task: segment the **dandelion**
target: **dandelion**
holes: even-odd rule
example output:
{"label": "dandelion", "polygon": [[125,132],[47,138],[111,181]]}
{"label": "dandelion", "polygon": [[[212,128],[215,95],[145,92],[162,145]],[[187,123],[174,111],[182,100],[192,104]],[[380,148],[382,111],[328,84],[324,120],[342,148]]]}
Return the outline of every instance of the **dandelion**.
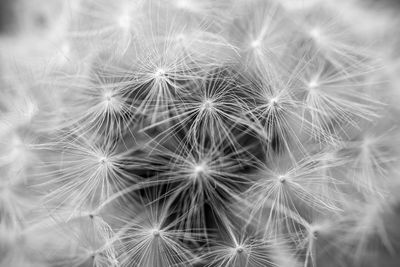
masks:
{"label": "dandelion", "polygon": [[159,171],[152,179],[149,183],[165,186],[166,193],[161,196],[168,198],[168,202],[173,204],[176,208],[178,214],[185,214],[185,218],[182,222],[184,229],[189,228],[201,229],[207,225],[206,221],[213,220],[205,217],[209,206],[214,211],[212,216],[217,216],[226,212],[228,208],[225,203],[236,199],[241,191],[242,191],[248,186],[249,180],[246,176],[242,174],[246,167],[251,165],[251,159],[245,160],[240,158],[240,154],[247,154],[245,149],[224,154],[224,143],[210,144],[203,144],[190,147],[180,146],[177,151],[161,147],[151,152],[150,157],[147,161],[149,165],[147,168],[152,169],[155,165]]}
{"label": "dandelion", "polygon": [[307,48],[313,51],[317,51],[326,61],[331,63],[335,67],[339,69],[345,69],[349,66],[355,66],[359,67],[364,66],[368,66],[367,60],[374,58],[368,48],[362,43],[363,37],[354,38],[358,34],[352,29],[352,25],[343,23],[344,19],[340,12],[334,11],[329,12],[321,3],[309,9],[303,9],[300,15],[304,31],[309,38],[309,40]]}
{"label": "dandelion", "polygon": [[177,115],[155,124],[148,126],[142,130],[151,128],[161,124],[168,123],[169,127],[165,131],[170,132],[182,130],[186,131],[190,142],[199,143],[204,143],[206,139],[210,139],[212,143],[219,143],[226,139],[234,147],[238,147],[238,141],[234,129],[241,126],[245,128],[249,125],[249,121],[244,114],[247,109],[247,104],[237,96],[237,92],[241,92],[241,87],[233,80],[223,77],[226,75],[223,70],[211,71],[211,77],[207,77],[192,85],[198,90],[187,94],[182,95],[181,99],[177,102],[175,107]]}
{"label": "dandelion", "polygon": [[[237,228],[231,225],[226,225],[221,229],[224,229],[224,240],[211,245],[210,250],[204,257],[208,262],[205,266],[216,266],[221,267],[230,266],[234,267],[243,266],[255,267],[268,266],[277,266],[273,260],[274,246],[274,242],[253,236],[247,229]],[[221,220],[226,222],[224,223],[228,223],[226,217]]]}
{"label": "dandelion", "polygon": [[347,241],[347,245],[354,246],[354,251],[353,260],[358,264],[362,264],[364,255],[368,254],[372,249],[376,249],[380,247],[391,254],[395,253],[394,242],[395,240],[389,231],[392,231],[389,225],[386,221],[394,212],[391,205],[390,206],[391,201],[387,202],[372,197],[366,202],[357,202],[358,206],[362,205],[363,209],[347,217],[350,219],[351,227],[346,231],[344,240]]}
{"label": "dandelion", "polygon": [[397,161],[394,155],[394,149],[392,143],[385,143],[389,140],[393,140],[392,138],[388,138],[385,136],[391,135],[390,131],[387,132],[379,135],[368,131],[361,136],[352,141],[347,142],[347,147],[343,149],[342,153],[344,153],[346,157],[351,157],[350,165],[352,170],[348,176],[351,183],[353,183],[357,190],[365,194],[385,195],[388,189],[384,187],[387,183],[381,181],[386,179],[387,180],[393,164]]}
{"label": "dandelion", "polygon": [[368,83],[364,80],[369,71],[359,71],[348,68],[337,69],[325,61],[318,59],[313,59],[303,67],[304,73],[301,78],[303,84],[304,98],[305,118],[309,118],[312,136],[318,140],[332,142],[346,131],[346,127],[350,126],[357,127],[359,120],[369,121],[378,116],[379,101],[372,98],[363,89]]}
{"label": "dandelion", "polygon": [[[32,248],[34,250],[40,247],[49,251],[44,261],[52,262],[56,266],[62,266],[66,264],[75,267],[81,266],[84,264],[89,264],[94,267],[101,267],[110,266],[115,267],[120,266],[117,259],[118,253],[114,247],[117,242],[115,234],[111,228],[103,219],[100,215],[78,215],[71,218],[66,221],[55,213],[52,218],[50,218],[46,221],[42,221],[33,225],[29,228],[25,230],[24,234],[28,240],[28,245],[37,246]],[[55,242],[51,246],[33,238],[34,235],[51,235],[61,237],[62,242]]]}
{"label": "dandelion", "polygon": [[124,89],[126,82],[116,77],[109,76],[106,70],[100,68],[94,72],[93,77],[84,76],[80,78],[80,83],[72,84],[63,79],[57,82],[62,88],[64,95],[64,103],[61,110],[64,121],[57,125],[57,129],[62,129],[66,133],[92,135],[94,136],[104,134],[106,138],[120,137],[126,133],[130,132],[129,126],[133,118],[134,112],[131,108],[131,101],[128,94]]}
{"label": "dandelion", "polygon": [[184,55],[187,62],[189,62],[199,69],[200,73],[220,67],[226,64],[232,64],[237,54],[237,48],[230,43],[225,36],[220,34],[221,29],[209,21],[189,22],[178,18],[166,19],[167,28],[168,29],[160,33],[160,39],[170,44],[176,55]]}
{"label": "dandelion", "polygon": [[[239,1],[234,12],[238,12],[238,18],[233,25],[232,32],[232,38],[240,49],[239,52],[243,59],[245,68],[252,72],[256,72],[267,69],[270,70],[280,69],[282,66],[281,62],[284,52],[289,49],[291,38],[289,35],[292,27],[282,11],[281,6],[273,1],[255,1],[243,2]],[[285,61],[288,63],[291,59],[286,58]],[[286,31],[281,30],[282,27],[286,27]]]}
{"label": "dandelion", "polygon": [[[124,223],[117,235],[121,241],[122,249],[121,259],[120,261],[122,266],[144,266],[148,267],[169,266],[191,266],[191,261],[194,256],[189,248],[188,243],[197,241],[194,237],[190,238],[185,230],[176,230],[177,220],[169,220],[168,206],[162,203],[154,202],[151,200],[146,203],[143,199],[135,207],[130,204],[131,209],[133,207],[136,212],[135,216],[129,216],[129,218],[119,218]],[[125,207],[123,210],[127,210]]]}
{"label": "dandelion", "polygon": [[92,42],[100,48],[108,49],[111,47],[116,48],[116,54],[124,54],[131,46],[134,43],[137,36],[141,34],[140,27],[144,18],[143,1],[134,1],[119,0],[114,2],[102,1],[84,1],[79,5],[74,13],[76,17],[73,21],[82,23],[73,24],[72,30],[68,33],[72,38],[86,42]]}
{"label": "dandelion", "polygon": [[[320,162],[321,155],[316,155],[306,158],[300,161],[293,166],[272,165],[272,168],[264,166],[257,175],[260,178],[248,189],[247,193],[249,197],[248,203],[250,210],[250,218],[247,219],[250,223],[254,218],[258,224],[263,226],[267,235],[270,231],[275,232],[288,232],[295,235],[299,230],[300,226],[307,226],[308,223],[303,216],[304,212],[303,207],[313,207],[313,209],[323,213],[331,213],[335,214],[341,210],[341,204],[337,199],[340,194],[337,190],[336,186],[340,183],[332,177],[327,176],[325,169],[333,166],[338,163],[331,162],[329,167],[326,162]],[[265,220],[263,214],[266,213]]]}
{"label": "dandelion", "polygon": [[[321,253],[320,251],[324,251],[327,247],[336,245],[333,243],[329,243],[329,236],[333,234],[335,230],[333,226],[333,221],[338,220],[339,216],[332,214],[328,216],[333,220],[328,220],[328,218],[321,214],[313,213],[311,216],[310,223],[306,225],[299,235],[299,236],[303,237],[299,240],[298,247],[304,250],[304,266],[318,266],[317,261],[318,258]],[[322,246],[321,244],[326,240],[329,245]],[[332,249],[338,249],[333,247]]]}
{"label": "dandelion", "polygon": [[185,267],[260,267],[397,266],[398,236],[396,208],[398,200],[398,151],[396,92],[396,26],[394,16],[382,16],[386,11],[371,11],[366,3],[359,1],[329,3],[321,0],[148,0],[92,0],[54,1],[46,6],[35,0],[17,2],[3,1],[0,8],[0,266]]}
{"label": "dandelion", "polygon": [[[62,160],[45,161],[44,164],[48,166],[49,172],[38,173],[39,177],[43,182],[37,183],[42,187],[52,189],[46,196],[47,201],[54,201],[58,202],[60,206],[67,203],[74,203],[77,210],[87,204],[95,207],[115,192],[126,187],[131,183],[137,182],[138,178],[134,175],[129,173],[128,168],[135,165],[134,158],[129,154],[133,151],[118,152],[117,148],[111,141],[101,146],[88,139],[80,138],[69,142],[60,142],[43,146],[38,146],[37,149],[53,150],[57,149],[59,152],[58,156]],[[47,180],[49,176],[54,178]]]}
{"label": "dandelion", "polygon": [[305,154],[306,150],[303,145],[304,138],[310,131],[309,126],[299,113],[302,104],[294,96],[292,91],[295,90],[293,78],[285,79],[276,74],[270,79],[268,79],[268,72],[265,70],[259,74],[263,78],[254,79],[251,85],[253,90],[251,92],[254,103],[250,107],[249,116],[253,118],[259,128],[257,132],[268,144],[267,148],[269,152],[274,151],[288,153],[293,159],[295,152],[299,151]]}
{"label": "dandelion", "polygon": [[197,79],[198,76],[194,67],[190,62],[187,62],[187,55],[177,55],[170,41],[157,42],[157,40],[150,40],[147,44],[140,47],[142,53],[138,54],[137,62],[125,68],[122,73],[127,77],[133,77],[125,87],[133,101],[132,105],[136,110],[136,114],[146,114],[150,123],[154,123],[166,117],[169,111],[174,109],[174,102],[181,97],[185,90],[184,84],[193,80]]}

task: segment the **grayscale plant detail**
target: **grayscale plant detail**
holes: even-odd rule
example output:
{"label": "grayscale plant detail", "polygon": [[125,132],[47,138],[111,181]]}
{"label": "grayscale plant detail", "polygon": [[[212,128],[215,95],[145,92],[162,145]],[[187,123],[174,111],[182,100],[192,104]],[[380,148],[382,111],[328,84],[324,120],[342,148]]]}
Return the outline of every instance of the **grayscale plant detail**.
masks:
{"label": "grayscale plant detail", "polygon": [[0,2],[0,267],[378,267],[400,266],[400,102],[399,5],[393,1],[335,0],[4,0]]}

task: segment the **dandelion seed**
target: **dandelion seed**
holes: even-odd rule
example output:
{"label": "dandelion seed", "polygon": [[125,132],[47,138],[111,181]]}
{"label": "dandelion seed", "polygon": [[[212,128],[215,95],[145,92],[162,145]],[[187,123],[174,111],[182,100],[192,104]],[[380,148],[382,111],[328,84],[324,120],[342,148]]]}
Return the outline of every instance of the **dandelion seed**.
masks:
{"label": "dandelion seed", "polygon": [[[243,1],[238,3],[236,8],[241,15],[237,17],[237,22],[232,25],[232,39],[235,45],[241,49],[239,52],[243,63],[246,69],[257,72],[261,69],[277,69],[281,67],[280,58],[291,42],[291,37],[288,33],[290,32],[291,26],[286,20],[280,6],[272,1]],[[281,31],[284,26],[286,31]],[[287,63],[288,59],[286,56],[285,60]]]}
{"label": "dandelion seed", "polygon": [[323,38],[323,34],[322,34],[320,29],[316,28],[314,28],[310,30],[310,34],[314,39],[315,40],[318,42],[320,42],[324,39],[321,38]]}
{"label": "dandelion seed", "polygon": [[[82,2],[75,15],[78,19],[73,20],[71,36],[93,43],[98,48],[110,49],[112,47],[116,54],[122,55],[129,50],[136,35],[140,34],[140,27],[138,27],[140,20],[144,18],[144,13],[142,9],[143,1],[139,0],[134,2],[123,0],[117,0],[112,2],[106,1],[88,1]],[[80,21],[82,23],[76,23],[76,21]]]}
{"label": "dandelion seed", "polygon": [[161,79],[165,78],[166,71],[162,68],[158,68],[160,69],[157,69],[154,75],[154,76],[156,79],[160,79],[161,77]]}
{"label": "dandelion seed", "polygon": [[[252,89],[249,93],[254,100],[249,109],[248,116],[252,117],[259,129],[257,131],[260,135],[268,143],[267,152],[269,154],[275,152],[289,154],[294,162],[294,152],[306,153],[303,145],[304,141],[302,141],[309,132],[309,126],[299,113],[302,103],[295,99],[293,91],[295,90],[292,79],[284,80],[280,78],[277,74],[272,75],[271,71],[265,70],[259,74],[264,78],[255,77],[251,84]],[[274,140],[275,138],[280,146],[274,147]]]}
{"label": "dandelion seed", "polygon": [[[204,266],[232,267],[247,266],[251,267],[272,266],[277,266],[273,260],[272,256],[274,249],[274,244],[268,240],[258,239],[247,231],[249,229],[241,228],[237,229],[229,224],[223,227],[223,240],[215,242],[215,244],[211,246],[210,252],[206,253],[203,257],[209,262]],[[228,223],[226,217],[221,219],[227,223]]]}
{"label": "dandelion seed", "polygon": [[195,147],[186,147],[180,146],[177,151],[167,149],[160,146],[156,151],[152,151],[148,160],[148,164],[154,164],[160,172],[153,178],[151,183],[160,185],[166,187],[166,192],[161,196],[166,198],[170,204],[176,206],[178,214],[185,214],[185,219],[181,223],[183,228],[203,228],[206,224],[204,216],[207,205],[215,210],[215,216],[224,213],[227,208],[225,205],[227,201],[236,199],[242,187],[246,187],[248,181],[246,176],[239,174],[243,164],[251,164],[246,161],[236,161],[236,157],[242,153],[246,153],[245,149],[227,154],[223,154],[224,144],[216,144],[209,146],[196,145]]}
{"label": "dandelion seed", "polygon": [[194,166],[194,173],[195,177],[200,176],[198,175],[204,174],[206,173],[208,168],[205,162],[203,162],[199,164]]}
{"label": "dandelion seed", "polygon": [[205,110],[209,112],[213,112],[214,110],[214,105],[213,100],[209,99],[205,99],[201,107],[203,111],[204,110]]}
{"label": "dandelion seed", "polygon": [[243,246],[239,245],[235,248],[235,249],[238,254],[240,254],[244,252],[244,250]]}
{"label": "dandelion seed", "polygon": [[153,229],[152,231],[152,235],[155,237],[159,237],[160,236],[160,232],[159,229]]}
{"label": "dandelion seed", "polygon": [[286,179],[285,176],[281,175],[280,176],[279,174],[278,179],[280,183],[285,183]]}
{"label": "dandelion seed", "polygon": [[[357,137],[354,140],[346,142],[346,146],[341,149],[339,153],[343,153],[344,157],[349,158],[349,163],[350,169],[348,177],[349,181],[355,186],[358,191],[367,196],[371,194],[384,196],[387,192],[389,188],[386,188],[388,176],[392,168],[392,166],[396,161],[394,154],[396,149],[396,145],[393,145],[393,137],[387,138],[392,135],[392,130],[389,130],[383,134],[375,133],[376,129],[372,131],[368,131]],[[378,130],[381,127],[377,127]]]}
{"label": "dandelion seed", "polygon": [[211,77],[206,77],[200,81],[200,84],[195,83],[196,91],[191,93],[183,93],[176,102],[173,109],[175,115],[145,127],[144,130],[156,127],[162,125],[169,125],[163,134],[178,131],[188,131],[187,137],[188,141],[197,143],[209,138],[215,143],[219,143],[226,140],[235,147],[239,146],[233,129],[240,126],[244,128],[251,125],[246,115],[247,106],[245,102],[235,95],[236,90],[239,92],[241,88],[230,79],[226,80],[218,70],[212,71]]}
{"label": "dandelion seed", "polygon": [[139,55],[137,63],[123,71],[125,77],[133,76],[137,77],[125,86],[132,99],[132,107],[134,107],[137,114],[146,114],[150,124],[156,124],[164,120],[169,120],[171,111],[174,116],[176,102],[181,98],[185,91],[184,85],[197,79],[198,77],[194,68],[193,63],[187,62],[188,56],[176,52],[168,40],[162,42],[155,40],[149,40],[147,45],[140,46],[144,53]]}
{"label": "dandelion seed", "polygon": [[328,142],[334,145],[346,129],[347,124],[357,127],[358,120],[370,120],[377,116],[379,102],[375,99],[370,98],[362,89],[365,84],[364,77],[368,72],[347,69],[341,70],[337,69],[325,62],[317,59],[314,59],[305,66],[300,78],[304,84],[304,89],[305,94],[304,99],[305,119],[309,121],[309,125],[312,137],[321,142]]}
{"label": "dandelion seed", "polygon": [[132,19],[129,14],[122,14],[118,19],[118,23],[120,27],[126,30],[130,28],[131,24],[131,21]]}
{"label": "dandelion seed", "polygon": [[52,175],[52,179],[48,181],[44,179],[39,185],[52,188],[52,191],[47,194],[45,198],[48,203],[56,202],[60,206],[67,203],[73,203],[75,206],[75,212],[86,205],[96,207],[114,193],[125,188],[131,183],[137,182],[136,176],[127,172],[129,162],[133,163],[133,158],[129,156],[129,151],[122,153],[118,153],[115,146],[110,143],[100,147],[89,140],[82,138],[68,143],[59,143],[55,145],[49,144],[45,146],[38,147],[37,149],[59,149],[59,162],[53,158],[52,161],[46,162],[44,166],[49,167],[49,172],[39,173],[41,179]]}
{"label": "dandelion seed", "polygon": [[251,42],[251,48],[252,46],[255,50],[256,49],[260,48],[261,44],[262,43],[258,40],[255,40]]}
{"label": "dandelion seed", "polygon": [[363,65],[367,66],[368,64],[359,64],[362,62],[366,63],[366,59],[373,58],[371,53],[362,42],[362,38],[359,39],[355,38],[357,33],[350,30],[352,25],[344,25],[342,16],[336,12],[327,12],[326,7],[320,6],[316,6],[303,13],[305,18],[298,22],[301,26],[310,37],[315,44],[315,47],[310,43],[310,50],[306,52],[314,53],[316,51],[329,62],[339,69],[345,68],[348,66],[359,66]]}
{"label": "dandelion seed", "polygon": [[128,127],[133,119],[134,111],[131,107],[131,101],[128,96],[128,92],[124,88],[125,82],[117,77],[109,79],[106,70],[97,70],[93,77],[80,77],[81,84],[65,84],[64,81],[59,81],[60,86],[65,89],[64,94],[65,99],[63,104],[60,109],[63,116],[63,121],[58,126],[59,132],[67,133],[66,137],[70,134],[82,134],[95,136],[99,135],[103,135],[107,137],[120,137],[128,133],[133,134]]}
{"label": "dandelion seed", "polygon": [[313,80],[308,83],[308,87],[311,91],[312,90],[316,89],[319,85],[317,80]]}
{"label": "dandelion seed", "polygon": [[345,255],[349,253],[348,248],[352,247],[352,253],[351,258],[354,264],[359,265],[365,264],[365,255],[373,251],[382,250],[394,255],[396,253],[394,244],[395,240],[393,234],[395,231],[387,221],[396,217],[392,204],[392,200],[376,198],[373,196],[366,201],[352,201],[348,203],[350,205],[347,213],[342,218],[343,223],[347,227],[342,228],[341,235],[343,238],[336,240],[339,251]]}
{"label": "dandelion seed", "polygon": [[[294,164],[292,168],[284,168],[286,171],[279,171],[280,167],[274,170],[270,170],[264,166],[260,171],[261,176],[259,182],[256,182],[254,186],[248,189],[248,194],[250,198],[248,204],[251,211],[250,216],[244,219],[249,222],[254,219],[265,226],[266,233],[281,231],[284,228],[295,236],[301,225],[308,226],[307,221],[301,216],[302,205],[312,206],[314,210],[318,210],[321,212],[329,212],[336,213],[340,211],[340,204],[337,200],[339,193],[334,194],[335,188],[339,182],[329,176],[325,169],[330,166],[325,164],[321,164],[321,155],[316,155]],[[266,213],[265,222],[261,219],[256,219],[264,212]],[[332,167],[339,163],[329,163]],[[252,198],[256,195],[256,199]],[[329,192],[330,195],[325,194]]]}
{"label": "dandelion seed", "polygon": [[[134,218],[121,219],[125,223],[117,234],[120,238],[122,242],[122,248],[121,262],[122,266],[143,266],[150,267],[173,266],[185,266],[190,263],[193,256],[188,247],[182,240],[193,241],[185,230],[175,230],[177,221],[168,222],[168,218],[169,214],[168,205],[151,201],[149,204],[142,203],[151,195],[146,195],[145,199],[142,199],[136,208],[140,208]],[[128,217],[133,216],[127,213]],[[128,205],[132,208],[132,204]]]}

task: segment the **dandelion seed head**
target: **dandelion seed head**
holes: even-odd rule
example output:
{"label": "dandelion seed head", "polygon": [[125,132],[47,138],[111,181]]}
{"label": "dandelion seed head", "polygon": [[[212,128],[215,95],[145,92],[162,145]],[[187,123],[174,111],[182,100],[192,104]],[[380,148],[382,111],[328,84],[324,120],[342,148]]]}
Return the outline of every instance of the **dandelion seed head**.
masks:
{"label": "dandelion seed head", "polygon": [[124,29],[129,29],[131,25],[131,16],[128,14],[124,13],[118,17],[118,21],[117,21],[119,26]]}
{"label": "dandelion seed head", "polygon": [[319,28],[315,27],[311,29],[309,33],[314,39],[319,39],[321,36],[321,32]]}
{"label": "dandelion seed head", "polygon": [[241,245],[237,245],[239,246],[236,246],[235,250],[237,254],[240,254],[244,252],[244,247]]}
{"label": "dandelion seed head", "polygon": [[319,85],[318,81],[315,79],[311,80],[308,84],[308,89],[312,90],[318,87]]}
{"label": "dandelion seed head", "polygon": [[318,238],[319,234],[320,234],[318,230],[317,229],[313,229],[311,233],[312,237],[317,238]]}
{"label": "dandelion seed head", "polygon": [[215,107],[214,106],[214,101],[212,99],[206,98],[203,102],[201,108],[203,110],[210,111],[208,112],[214,111]]}
{"label": "dandelion seed head", "polygon": [[310,225],[310,227],[308,231],[309,233],[309,238],[313,238],[314,239],[318,238],[319,234],[320,236],[320,232],[321,228],[320,225]]}
{"label": "dandelion seed head", "polygon": [[253,40],[250,45],[251,45],[252,48],[256,49],[260,48],[261,44],[260,40],[256,39],[258,40]]}
{"label": "dandelion seed head", "polygon": [[194,177],[198,177],[199,175],[207,173],[208,169],[208,167],[206,163],[207,162],[202,162],[198,164],[193,166],[193,173]]}
{"label": "dandelion seed head", "polygon": [[278,103],[278,99],[279,101],[278,97],[274,97],[270,98],[269,102],[270,102],[272,106],[276,106]]}
{"label": "dandelion seed head", "polygon": [[278,181],[283,184],[284,183],[286,182],[287,178],[285,175],[279,175],[278,177]]}
{"label": "dandelion seed head", "polygon": [[157,229],[153,229],[151,230],[151,234],[155,237],[159,237],[161,233],[160,234],[160,230],[156,228]]}
{"label": "dandelion seed head", "polygon": [[100,156],[102,157],[99,157],[98,161],[100,165],[106,166],[110,164],[110,162],[109,158],[105,156]]}
{"label": "dandelion seed head", "polygon": [[195,166],[194,172],[196,173],[194,174],[202,173],[204,171],[204,167],[200,165],[201,166]]}
{"label": "dandelion seed head", "polygon": [[316,27],[312,28],[309,32],[309,34],[315,42],[320,43],[322,43],[324,40],[325,39],[323,34],[320,28]]}
{"label": "dandelion seed head", "polygon": [[165,77],[166,71],[164,68],[159,68],[155,71],[154,76],[156,79],[163,78]]}
{"label": "dandelion seed head", "polygon": [[105,90],[102,96],[104,106],[105,110],[112,110],[118,112],[122,107],[121,99],[118,99],[115,94],[112,90]]}
{"label": "dandelion seed head", "polygon": [[321,235],[321,234],[325,232],[325,234],[328,227],[329,227],[329,223],[327,222],[317,222],[319,223],[314,223],[310,225],[308,231],[309,239],[318,239]]}
{"label": "dandelion seed head", "polygon": [[106,91],[104,94],[104,100],[109,103],[112,101],[113,97],[113,95],[111,91]]}

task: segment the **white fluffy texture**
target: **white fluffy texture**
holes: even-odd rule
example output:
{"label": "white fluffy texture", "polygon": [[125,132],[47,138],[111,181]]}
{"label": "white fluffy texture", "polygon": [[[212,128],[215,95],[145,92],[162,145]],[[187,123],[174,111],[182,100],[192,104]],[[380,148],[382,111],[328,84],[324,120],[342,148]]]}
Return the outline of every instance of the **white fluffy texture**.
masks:
{"label": "white fluffy texture", "polygon": [[399,86],[398,21],[393,11],[383,5],[359,1],[297,0],[268,1],[256,0],[112,0],[19,0],[12,4],[15,11],[14,32],[0,34],[0,266],[22,267],[27,266],[135,266],[139,267],[178,266],[237,267],[288,266],[399,266],[400,233],[397,228],[400,182]]}

